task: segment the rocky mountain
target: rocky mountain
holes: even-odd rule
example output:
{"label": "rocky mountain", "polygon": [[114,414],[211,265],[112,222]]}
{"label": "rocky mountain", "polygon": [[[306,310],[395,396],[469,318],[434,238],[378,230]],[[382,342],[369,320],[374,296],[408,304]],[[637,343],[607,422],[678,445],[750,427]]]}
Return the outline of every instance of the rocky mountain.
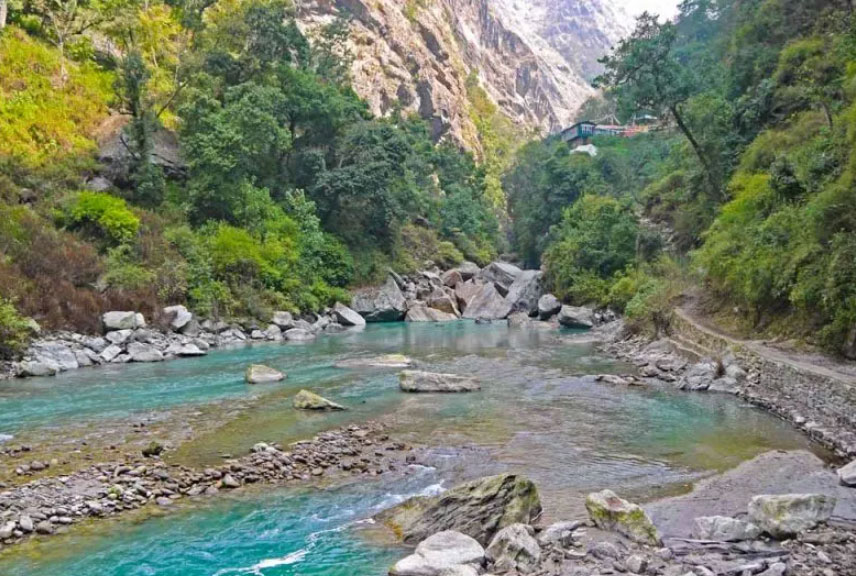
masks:
{"label": "rocky mountain", "polygon": [[473,149],[478,149],[478,134],[471,115],[468,81],[477,82],[517,125],[547,132],[566,127],[583,101],[593,93],[588,79],[596,72],[596,60],[626,29],[626,16],[598,0],[298,0],[298,22],[308,34],[339,16],[350,19],[349,47],[354,57],[351,71],[354,87],[377,114],[387,114],[397,106],[430,120],[434,138],[449,137]]}

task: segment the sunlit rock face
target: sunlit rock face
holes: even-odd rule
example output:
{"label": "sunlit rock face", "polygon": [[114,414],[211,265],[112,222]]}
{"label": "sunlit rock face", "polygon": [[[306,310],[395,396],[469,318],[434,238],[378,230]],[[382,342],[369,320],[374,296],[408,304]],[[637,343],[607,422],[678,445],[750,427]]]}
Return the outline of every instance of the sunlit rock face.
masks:
{"label": "sunlit rock face", "polygon": [[596,59],[627,29],[624,15],[598,2],[583,0],[301,0],[298,4],[299,25],[311,36],[315,29],[339,16],[350,15],[350,50],[353,56],[351,71],[354,88],[377,115],[385,115],[397,108],[417,114],[429,121],[435,139],[450,139],[477,151],[478,135],[471,113],[467,85],[476,81],[508,117],[520,126],[550,133],[568,124],[581,104],[593,93],[588,79],[597,69]]}

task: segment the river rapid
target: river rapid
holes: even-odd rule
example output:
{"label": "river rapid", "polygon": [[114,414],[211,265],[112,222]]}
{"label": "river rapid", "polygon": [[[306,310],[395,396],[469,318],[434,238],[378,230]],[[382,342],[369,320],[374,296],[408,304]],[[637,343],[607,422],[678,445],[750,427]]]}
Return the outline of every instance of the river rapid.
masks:
{"label": "river rapid", "polygon": [[[180,445],[165,455],[167,461],[199,466],[220,462],[223,454],[244,454],[257,441],[288,443],[345,423],[376,419],[388,424],[391,437],[422,448],[419,465],[377,478],[300,488],[256,487],[193,502],[155,515],[141,513],[80,526],[41,541],[37,538],[0,554],[0,572],[3,576],[46,575],[102,576],[365,575],[382,574],[403,550],[379,537],[365,519],[413,494],[434,493],[463,479],[499,472],[523,472],[538,484],[548,520],[581,517],[583,496],[589,491],[609,488],[638,502],[683,492],[696,480],[725,470],[770,449],[817,449],[788,425],[727,395],[685,393],[659,387],[624,387],[595,382],[594,374],[633,372],[633,367],[601,354],[585,334],[546,328],[509,328],[504,322],[484,325],[465,321],[444,324],[409,324],[369,325],[365,330],[324,337],[307,344],[268,344],[215,352],[197,359],[81,370],[58,377],[0,382],[0,434],[15,436],[14,442],[117,429],[127,420],[144,416],[169,422],[170,416],[191,411],[198,422]],[[390,353],[407,354],[424,370],[474,375],[481,381],[482,391],[473,394],[409,395],[399,392],[395,370],[336,368],[337,362]],[[350,408],[345,413],[301,413],[290,407],[291,396],[306,387]],[[242,379],[249,363],[263,363],[286,372],[289,378],[277,384],[249,386]]]}

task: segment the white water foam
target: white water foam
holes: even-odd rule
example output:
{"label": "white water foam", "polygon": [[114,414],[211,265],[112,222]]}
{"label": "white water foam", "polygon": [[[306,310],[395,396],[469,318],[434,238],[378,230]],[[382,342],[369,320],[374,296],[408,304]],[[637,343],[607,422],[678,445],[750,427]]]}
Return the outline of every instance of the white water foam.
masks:
{"label": "white water foam", "polygon": [[0,433],[0,444],[7,442],[13,439],[14,437],[13,435]]}

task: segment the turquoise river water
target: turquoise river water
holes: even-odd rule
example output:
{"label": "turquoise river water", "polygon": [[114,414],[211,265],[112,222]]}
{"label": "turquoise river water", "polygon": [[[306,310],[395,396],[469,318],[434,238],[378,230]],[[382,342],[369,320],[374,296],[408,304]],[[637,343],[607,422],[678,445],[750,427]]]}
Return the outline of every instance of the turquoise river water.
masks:
{"label": "turquoise river water", "polygon": [[[201,465],[217,461],[223,453],[244,454],[256,441],[289,442],[344,423],[376,418],[389,424],[392,436],[434,448],[435,465],[414,467],[408,474],[314,488],[256,488],[185,504],[168,513],[99,522],[0,554],[0,576],[87,576],[380,575],[404,551],[364,531],[367,517],[413,494],[436,492],[462,478],[503,471],[524,472],[539,485],[548,518],[579,517],[585,492],[608,487],[640,501],[679,492],[699,478],[726,469],[769,449],[812,448],[802,436],[781,422],[728,396],[683,393],[663,388],[630,388],[596,383],[593,374],[631,372],[633,368],[602,355],[579,333],[459,322],[442,325],[382,324],[300,345],[270,344],[213,352],[206,357],[151,365],[130,365],[81,370],[56,377],[0,382],[0,433],[28,440],[82,426],[110,430],[139,415],[169,415],[172,411],[242,403],[240,412],[211,411],[213,422],[170,456],[177,461]],[[413,357],[423,369],[476,375],[484,390],[468,395],[405,395],[398,390],[395,371],[335,368],[339,360],[397,352]],[[309,388],[351,408],[336,414],[306,414],[291,409],[290,398],[299,388]],[[249,386],[242,381],[246,364],[261,362],[285,371],[289,378],[272,385]]]}

